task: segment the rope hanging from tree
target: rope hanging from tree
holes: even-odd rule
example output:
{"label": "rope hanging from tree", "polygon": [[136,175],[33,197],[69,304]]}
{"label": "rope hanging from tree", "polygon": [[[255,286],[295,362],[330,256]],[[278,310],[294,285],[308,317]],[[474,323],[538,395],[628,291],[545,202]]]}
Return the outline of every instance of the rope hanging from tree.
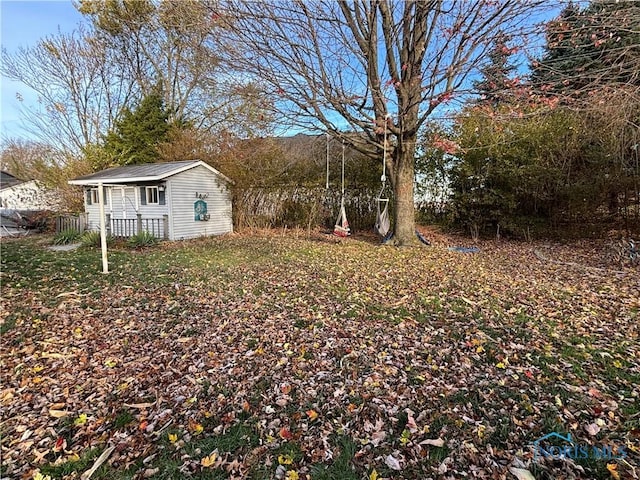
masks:
{"label": "rope hanging from tree", "polygon": [[344,180],[345,172],[345,145],[343,140],[342,147],[342,159],[341,182],[341,196],[340,209],[339,214],[334,227],[334,234],[341,237],[345,237],[350,235],[350,229],[348,221],[346,216],[345,203],[345,184]]}
{"label": "rope hanging from tree", "polygon": [[386,188],[386,166],[387,144],[387,124],[388,114],[385,118],[384,144],[383,149],[383,172],[381,177],[382,187],[376,199],[377,214],[374,228],[377,233],[384,238],[388,235],[390,228],[389,204],[390,202],[388,197],[383,196]]}

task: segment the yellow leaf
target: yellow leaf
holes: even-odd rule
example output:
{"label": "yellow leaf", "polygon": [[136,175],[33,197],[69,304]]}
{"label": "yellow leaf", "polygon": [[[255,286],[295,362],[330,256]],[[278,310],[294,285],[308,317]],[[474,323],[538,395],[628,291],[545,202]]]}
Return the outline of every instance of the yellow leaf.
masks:
{"label": "yellow leaf", "polygon": [[51,480],[51,477],[48,475],[43,475],[39,472],[41,471],[36,471],[33,476],[33,480]]}
{"label": "yellow leaf", "polygon": [[617,470],[617,464],[607,464],[607,469],[610,473],[613,479],[616,480],[620,480],[620,475]]}
{"label": "yellow leaf", "polygon": [[485,436],[486,426],[482,425],[479,425],[478,427],[477,434],[480,439],[481,439]]}
{"label": "yellow leaf", "polygon": [[168,439],[171,443],[175,443],[177,440],[178,439],[177,434],[170,434],[172,433],[168,434]]}
{"label": "yellow leaf", "polygon": [[378,480],[378,474],[376,470],[374,469],[369,475],[369,480]]}
{"label": "yellow leaf", "polygon": [[210,454],[210,455],[205,457],[201,459],[201,465],[206,468],[214,465],[217,459],[217,452],[215,451]]}
{"label": "yellow leaf", "polygon": [[477,347],[476,352],[479,353],[483,353],[485,350],[483,346],[481,345]]}
{"label": "yellow leaf", "polygon": [[83,413],[84,414],[79,415],[79,417],[74,420],[74,425],[79,426],[84,425],[87,421],[87,415]]}
{"label": "yellow leaf", "polygon": [[312,408],[310,411],[309,409],[306,413],[310,420],[313,421],[317,419],[319,414],[314,410]]}
{"label": "yellow leaf", "polygon": [[204,429],[202,425],[194,420],[193,419],[189,419],[188,426],[189,430],[195,435],[202,433]]}
{"label": "yellow leaf", "polygon": [[622,363],[618,360],[614,360],[613,363],[614,367],[618,368],[622,368],[623,367]]}
{"label": "yellow leaf", "polygon": [[67,460],[69,462],[76,462],[80,461],[80,458],[78,454],[74,452],[73,452],[69,454],[68,453]]}
{"label": "yellow leaf", "polygon": [[506,366],[504,362],[498,362],[496,365],[497,368],[504,369],[506,368]]}
{"label": "yellow leaf", "polygon": [[285,475],[286,480],[299,480],[299,475],[296,471],[290,470],[291,471],[287,471],[286,476]]}
{"label": "yellow leaf", "polygon": [[110,368],[112,368],[116,366],[117,365],[117,361],[112,359],[109,359],[104,362],[104,365]]}
{"label": "yellow leaf", "polygon": [[286,455],[279,455],[278,457],[278,461],[280,465],[291,465],[293,462],[293,458],[288,454]]}

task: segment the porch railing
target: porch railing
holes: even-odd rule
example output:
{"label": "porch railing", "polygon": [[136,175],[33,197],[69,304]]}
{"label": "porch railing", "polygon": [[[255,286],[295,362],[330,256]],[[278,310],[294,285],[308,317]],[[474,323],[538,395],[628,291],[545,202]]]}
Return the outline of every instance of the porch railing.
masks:
{"label": "porch railing", "polygon": [[139,213],[135,218],[125,219],[112,219],[110,214],[106,214],[106,221],[108,233],[114,237],[119,238],[128,238],[143,232],[147,232],[160,239],[168,239],[168,215],[164,215],[160,218],[143,218]]}

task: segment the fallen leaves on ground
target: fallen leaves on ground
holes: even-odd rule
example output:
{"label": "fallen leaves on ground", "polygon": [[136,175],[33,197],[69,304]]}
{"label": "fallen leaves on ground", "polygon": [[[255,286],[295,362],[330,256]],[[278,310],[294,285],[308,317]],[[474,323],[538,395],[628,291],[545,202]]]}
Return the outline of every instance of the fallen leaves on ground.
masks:
{"label": "fallen leaves on ground", "polygon": [[[640,463],[640,398],[639,283],[637,270],[616,271],[542,260],[532,253],[535,247],[558,259],[569,252],[564,246],[485,242],[477,254],[455,253],[440,244],[425,248],[395,249],[352,238],[341,242],[273,236],[235,236],[164,245],[150,252],[111,252],[112,274],[99,275],[99,252],[47,252],[32,239],[2,244],[2,447],[3,475],[20,478],[83,458],[95,458],[102,448],[115,447],[106,463],[112,471],[131,472],[132,479],[161,475],[170,459],[181,476],[190,477],[212,469],[229,478],[245,478],[260,471],[264,478],[307,478],[344,468],[358,478],[511,478],[631,478]],[[587,445],[624,446],[626,461],[585,463],[535,458],[532,442],[551,431],[568,432]],[[575,258],[590,258],[583,248]]]}

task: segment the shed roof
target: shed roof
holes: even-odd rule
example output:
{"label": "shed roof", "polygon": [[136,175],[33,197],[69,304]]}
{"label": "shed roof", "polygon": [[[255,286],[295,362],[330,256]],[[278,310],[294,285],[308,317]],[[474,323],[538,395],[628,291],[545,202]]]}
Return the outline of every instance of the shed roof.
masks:
{"label": "shed roof", "polygon": [[162,163],[157,163],[134,165],[115,167],[91,174],[72,179],[68,183],[74,185],[95,186],[99,183],[108,184],[116,184],[158,181],[198,166],[203,166],[228,183],[234,182],[211,166],[200,160],[189,160],[187,161],[181,161]]}

